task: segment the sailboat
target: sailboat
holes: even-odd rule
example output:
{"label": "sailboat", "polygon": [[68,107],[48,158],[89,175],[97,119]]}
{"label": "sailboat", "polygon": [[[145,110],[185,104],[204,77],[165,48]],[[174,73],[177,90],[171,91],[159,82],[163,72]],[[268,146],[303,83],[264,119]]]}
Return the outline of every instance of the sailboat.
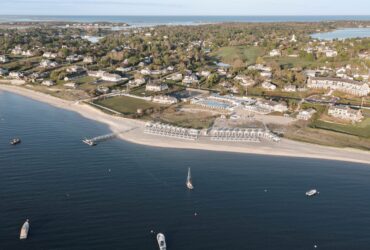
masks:
{"label": "sailboat", "polygon": [[29,224],[29,220],[27,219],[25,223],[23,225],[20,232],[20,239],[22,240],[27,239],[30,225]]}
{"label": "sailboat", "polygon": [[192,183],[191,176],[191,172],[190,168],[188,168],[188,172],[186,184],[187,188],[191,190],[195,188],[194,187]]}

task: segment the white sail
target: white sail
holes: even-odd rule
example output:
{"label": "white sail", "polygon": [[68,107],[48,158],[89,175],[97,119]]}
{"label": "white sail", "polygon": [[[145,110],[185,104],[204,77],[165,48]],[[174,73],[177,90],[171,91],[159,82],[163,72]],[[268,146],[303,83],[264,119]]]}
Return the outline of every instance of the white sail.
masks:
{"label": "white sail", "polygon": [[189,189],[194,189],[193,185],[192,184],[191,175],[191,171],[189,167],[188,169],[188,174],[187,178],[186,185],[188,188]]}
{"label": "white sail", "polygon": [[21,229],[20,235],[20,239],[23,240],[23,239],[27,239],[29,230],[29,220],[27,219],[25,223],[23,225]]}

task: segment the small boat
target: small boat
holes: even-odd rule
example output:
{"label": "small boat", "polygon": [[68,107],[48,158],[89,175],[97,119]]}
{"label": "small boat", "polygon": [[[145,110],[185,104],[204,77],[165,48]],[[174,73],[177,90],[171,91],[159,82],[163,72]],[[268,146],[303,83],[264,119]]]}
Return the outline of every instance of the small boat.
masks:
{"label": "small boat", "polygon": [[90,146],[94,146],[97,144],[93,141],[88,139],[81,140],[84,141],[82,142]]}
{"label": "small boat", "polygon": [[19,138],[15,138],[11,140],[10,143],[11,145],[15,145],[21,143],[21,140]]}
{"label": "small boat", "polygon": [[307,197],[308,196],[310,197],[318,194],[320,193],[315,189],[311,189],[313,190],[310,190],[305,193]]}
{"label": "small boat", "polygon": [[188,170],[188,174],[186,184],[187,188],[191,190],[195,188],[194,187],[192,183],[191,176],[191,171],[189,167]]}
{"label": "small boat", "polygon": [[23,225],[20,232],[20,238],[21,240],[26,239],[27,239],[29,231],[29,227],[30,227],[28,218],[25,223]]}
{"label": "small boat", "polygon": [[157,240],[159,247],[160,250],[166,250],[166,243],[164,234],[160,233],[158,233],[157,236]]}

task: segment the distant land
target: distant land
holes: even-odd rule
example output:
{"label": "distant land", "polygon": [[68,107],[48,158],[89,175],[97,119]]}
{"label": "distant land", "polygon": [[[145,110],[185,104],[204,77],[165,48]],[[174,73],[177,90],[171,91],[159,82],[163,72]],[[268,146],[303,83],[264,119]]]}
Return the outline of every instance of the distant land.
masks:
{"label": "distant land", "polygon": [[63,21],[86,22],[121,22],[139,26],[168,25],[188,25],[212,23],[235,22],[318,22],[327,21],[350,20],[366,21],[370,20],[370,15],[361,15],[359,16],[347,15],[307,16],[231,16],[104,16],[84,15],[78,16],[70,15],[72,16],[65,15],[55,16],[33,15],[0,15],[0,22],[23,21]]}

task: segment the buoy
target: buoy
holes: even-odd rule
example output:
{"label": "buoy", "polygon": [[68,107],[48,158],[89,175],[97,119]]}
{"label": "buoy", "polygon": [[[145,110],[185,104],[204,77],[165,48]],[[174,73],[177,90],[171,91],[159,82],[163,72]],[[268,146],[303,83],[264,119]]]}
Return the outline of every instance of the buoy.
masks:
{"label": "buoy", "polygon": [[154,232],[153,230],[150,231],[152,235]]}
{"label": "buoy", "polygon": [[194,216],[197,216],[197,213],[195,211]]}
{"label": "buoy", "polygon": [[314,245],[314,248],[317,248],[317,245]]}

